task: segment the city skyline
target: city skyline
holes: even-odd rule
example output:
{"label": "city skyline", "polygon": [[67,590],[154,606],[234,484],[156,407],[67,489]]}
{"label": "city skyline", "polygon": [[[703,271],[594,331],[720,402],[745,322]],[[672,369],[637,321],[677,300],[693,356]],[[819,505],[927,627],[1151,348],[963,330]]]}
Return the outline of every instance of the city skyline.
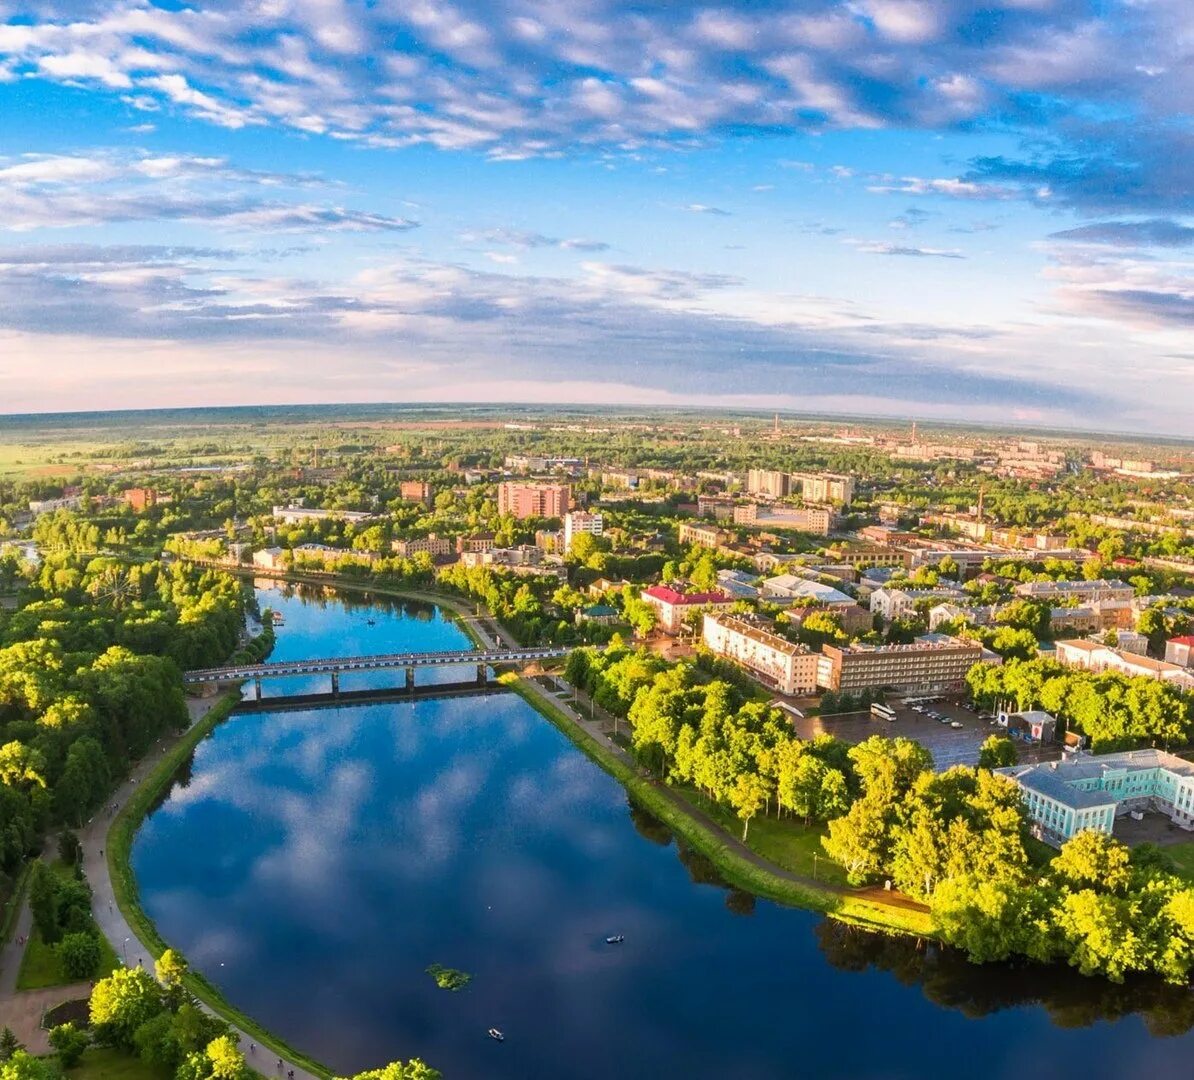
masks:
{"label": "city skyline", "polygon": [[1191,81],[1193,37],[1179,2],[1097,4],[1072,0],[802,2],[642,7],[609,2],[407,4],[288,0],[239,3],[0,1],[0,393],[4,413],[254,403],[506,401],[712,406],[1188,434],[1194,360],[1187,336],[1194,315]]}

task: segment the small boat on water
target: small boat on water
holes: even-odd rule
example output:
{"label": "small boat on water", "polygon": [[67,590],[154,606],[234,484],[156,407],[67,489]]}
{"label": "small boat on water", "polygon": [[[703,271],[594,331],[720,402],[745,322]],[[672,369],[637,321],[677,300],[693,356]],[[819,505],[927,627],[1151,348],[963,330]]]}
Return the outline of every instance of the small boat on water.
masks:
{"label": "small boat on water", "polygon": [[616,944],[620,944],[624,942],[624,935],[620,934],[607,936],[605,940],[607,944],[613,945]]}
{"label": "small boat on water", "polygon": [[491,1027],[487,1033],[489,1038],[499,1042],[504,1041],[505,1036],[500,1030]]}
{"label": "small boat on water", "polygon": [[285,620],[283,614],[279,611],[273,611],[271,614],[271,618],[274,625],[283,625]]}
{"label": "small boat on water", "polygon": [[368,626],[376,626],[376,619],[370,618],[366,620]]}

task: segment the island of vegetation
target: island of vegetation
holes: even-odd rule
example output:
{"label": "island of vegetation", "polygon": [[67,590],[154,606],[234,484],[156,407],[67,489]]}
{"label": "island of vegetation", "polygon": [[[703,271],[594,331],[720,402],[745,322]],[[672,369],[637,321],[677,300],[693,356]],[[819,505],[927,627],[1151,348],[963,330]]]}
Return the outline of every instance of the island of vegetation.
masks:
{"label": "island of vegetation", "polygon": [[460,970],[449,968],[439,964],[432,964],[425,969],[427,974],[433,977],[437,985],[441,989],[454,992],[462,990],[469,985],[472,979],[470,974]]}

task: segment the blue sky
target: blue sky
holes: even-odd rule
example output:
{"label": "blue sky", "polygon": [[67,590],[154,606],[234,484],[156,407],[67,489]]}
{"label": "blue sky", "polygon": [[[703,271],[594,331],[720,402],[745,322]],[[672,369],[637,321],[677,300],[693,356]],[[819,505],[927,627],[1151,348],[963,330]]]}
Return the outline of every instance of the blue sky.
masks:
{"label": "blue sky", "polygon": [[1037,423],[1189,434],[1194,388],[1194,21],[1187,0],[820,0],[637,4],[613,0],[104,0],[0,0],[0,412],[254,402],[465,400],[701,404]]}

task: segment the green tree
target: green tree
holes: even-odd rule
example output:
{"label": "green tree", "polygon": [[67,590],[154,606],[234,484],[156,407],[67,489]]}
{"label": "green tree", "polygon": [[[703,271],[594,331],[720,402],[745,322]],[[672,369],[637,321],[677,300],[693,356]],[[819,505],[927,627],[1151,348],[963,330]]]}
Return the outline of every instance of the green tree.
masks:
{"label": "green tree", "polygon": [[48,1039],[57,1054],[59,1062],[63,1068],[69,1069],[78,1063],[90,1042],[90,1037],[86,1031],[79,1029],[73,1022],[56,1026],[48,1033]]}
{"label": "green tree", "polygon": [[90,999],[90,1018],[97,1041],[132,1048],[134,1034],[138,1027],[164,1010],[161,991],[154,979],[145,970],[121,968],[96,984]]}
{"label": "green tree", "polygon": [[441,1080],[441,1073],[429,1066],[420,1059],[412,1059],[407,1062],[397,1061],[380,1068],[359,1073],[351,1078],[338,1078],[338,1080]]}
{"label": "green tree", "polygon": [[16,1051],[0,1065],[0,1080],[60,1080],[57,1068],[47,1059],[32,1056],[23,1049]]}
{"label": "green tree", "polygon": [[94,931],[81,931],[65,935],[56,947],[63,969],[67,975],[76,980],[90,979],[94,976],[98,968],[102,955],[99,941]]}
{"label": "green tree", "polygon": [[61,936],[61,930],[59,920],[59,880],[50,868],[39,859],[32,867],[29,890],[30,906],[36,930],[46,944],[56,944]]}
{"label": "green tree", "polygon": [[0,1032],[0,1061],[7,1061],[18,1051],[24,1048],[10,1027],[5,1026],[2,1032]]}
{"label": "green tree", "polygon": [[166,949],[155,963],[155,976],[165,992],[168,1004],[174,1009],[181,1002],[185,977],[190,967],[180,953],[172,949]]}
{"label": "green tree", "polygon": [[769,786],[763,778],[753,773],[740,773],[729,793],[730,804],[743,824],[742,841],[746,841],[750,822],[764,806],[770,794]]}
{"label": "green tree", "polygon": [[978,767],[988,769],[993,769],[1015,765],[1017,760],[1016,748],[1012,740],[1006,737],[993,734],[987,737],[980,748]]}
{"label": "green tree", "polygon": [[60,833],[58,841],[58,850],[61,861],[69,866],[73,866],[80,861],[82,854],[82,848],[78,836],[68,828]]}

